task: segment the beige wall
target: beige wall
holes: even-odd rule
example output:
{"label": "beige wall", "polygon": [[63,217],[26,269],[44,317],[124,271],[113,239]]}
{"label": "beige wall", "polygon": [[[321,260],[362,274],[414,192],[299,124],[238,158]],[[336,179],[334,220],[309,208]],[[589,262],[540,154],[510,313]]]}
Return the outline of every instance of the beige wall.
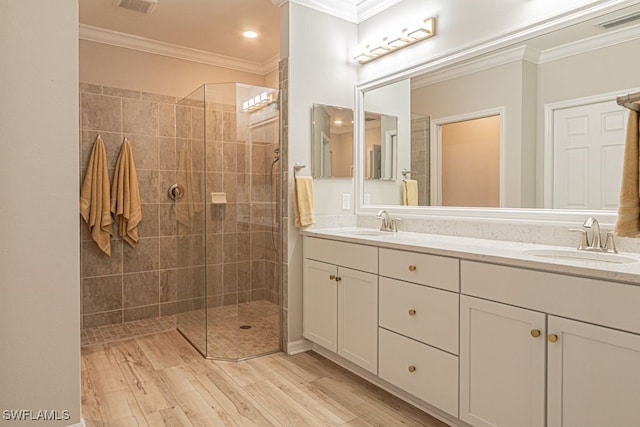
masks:
{"label": "beige wall", "polygon": [[500,116],[493,116],[484,118],[449,124],[442,126],[442,206],[489,207],[500,207]]}
{"label": "beige wall", "polygon": [[535,105],[535,96],[530,96],[531,88],[535,88],[535,65],[524,61],[517,61],[416,89],[411,93],[411,111],[430,116],[432,121],[490,110],[501,107],[505,110],[504,135],[506,147],[505,156],[505,193],[504,207],[530,207],[534,200],[535,186],[535,157],[532,153],[535,149],[535,133],[533,129],[536,119],[533,109]]}
{"label": "beige wall", "polygon": [[266,76],[162,56],[88,41],[80,40],[80,81],[91,84],[114,87],[145,92],[174,96],[180,98],[184,97],[203,84],[209,83],[236,82],[262,86],[277,87],[277,72],[272,72]]}
{"label": "beige wall", "polygon": [[1,425],[30,425],[65,426],[80,423],[80,308],[78,208],[78,22],[78,0],[3,0],[0,5],[2,67],[0,115],[0,177],[3,184],[3,202],[0,206],[0,285],[0,362],[0,410],[32,410],[57,410],[60,419],[64,410],[69,411],[69,420],[45,422],[22,422],[0,421]]}

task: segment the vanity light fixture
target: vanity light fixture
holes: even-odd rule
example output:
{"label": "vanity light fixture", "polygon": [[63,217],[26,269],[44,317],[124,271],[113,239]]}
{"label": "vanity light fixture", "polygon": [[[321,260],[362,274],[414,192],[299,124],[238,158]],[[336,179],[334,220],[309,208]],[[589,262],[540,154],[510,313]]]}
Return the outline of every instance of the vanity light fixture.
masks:
{"label": "vanity light fixture", "polygon": [[394,51],[405,47],[434,36],[436,33],[435,24],[435,17],[430,17],[425,19],[418,26],[405,28],[398,34],[382,38],[379,42],[365,45],[364,47],[359,48],[354,60],[361,64],[365,63],[377,58],[381,57]]}
{"label": "vanity light fixture", "polygon": [[274,101],[274,92],[262,92],[262,93],[242,103],[242,110],[245,112],[253,112],[260,109],[265,107]]}

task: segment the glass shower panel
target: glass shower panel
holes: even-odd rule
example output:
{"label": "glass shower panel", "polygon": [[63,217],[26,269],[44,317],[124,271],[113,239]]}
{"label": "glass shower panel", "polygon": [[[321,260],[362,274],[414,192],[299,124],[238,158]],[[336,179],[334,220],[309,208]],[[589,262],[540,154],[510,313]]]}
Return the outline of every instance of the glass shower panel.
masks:
{"label": "glass shower panel", "polygon": [[177,328],[203,355],[207,355],[206,288],[207,279],[206,258],[206,230],[205,175],[206,165],[205,156],[204,109],[205,87],[202,86],[180,101],[176,106],[176,152],[177,160],[175,200],[175,207],[177,234],[177,248],[176,252]]}
{"label": "glass shower panel", "polygon": [[[184,299],[195,300],[198,304],[184,305],[189,309],[178,314],[178,328],[208,358],[239,360],[280,350],[280,317],[281,261],[280,214],[279,112],[277,106],[277,90],[234,83],[205,85],[177,106],[188,103],[189,112],[176,109],[177,121],[188,121],[191,131],[189,135],[192,171],[191,177],[198,176],[203,185],[202,193],[193,197],[201,202],[193,212],[199,229],[190,231],[190,243],[178,242],[178,256],[191,266],[190,285],[181,289]],[[181,205],[176,203],[178,227],[180,223]],[[188,319],[198,325],[187,324]],[[177,137],[178,148],[181,140]]]}

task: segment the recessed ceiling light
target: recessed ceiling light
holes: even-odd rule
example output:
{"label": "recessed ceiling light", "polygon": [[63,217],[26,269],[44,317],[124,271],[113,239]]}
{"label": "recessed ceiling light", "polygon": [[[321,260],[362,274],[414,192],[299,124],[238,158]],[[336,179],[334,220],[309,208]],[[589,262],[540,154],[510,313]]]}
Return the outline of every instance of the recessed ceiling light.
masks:
{"label": "recessed ceiling light", "polygon": [[254,31],[248,30],[250,31],[247,31],[243,32],[243,36],[246,38],[253,39],[258,37],[258,33]]}

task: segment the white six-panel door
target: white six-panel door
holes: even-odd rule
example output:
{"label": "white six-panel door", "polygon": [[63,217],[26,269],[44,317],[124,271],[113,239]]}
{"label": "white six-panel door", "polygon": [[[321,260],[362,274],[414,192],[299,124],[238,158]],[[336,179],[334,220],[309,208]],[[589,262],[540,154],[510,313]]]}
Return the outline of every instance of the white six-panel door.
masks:
{"label": "white six-panel door", "polygon": [[580,106],[554,110],[553,123],[554,166],[553,171],[553,208],[562,209],[586,209],[591,210],[616,209],[618,205],[626,121],[626,110],[612,101],[608,101]]}

